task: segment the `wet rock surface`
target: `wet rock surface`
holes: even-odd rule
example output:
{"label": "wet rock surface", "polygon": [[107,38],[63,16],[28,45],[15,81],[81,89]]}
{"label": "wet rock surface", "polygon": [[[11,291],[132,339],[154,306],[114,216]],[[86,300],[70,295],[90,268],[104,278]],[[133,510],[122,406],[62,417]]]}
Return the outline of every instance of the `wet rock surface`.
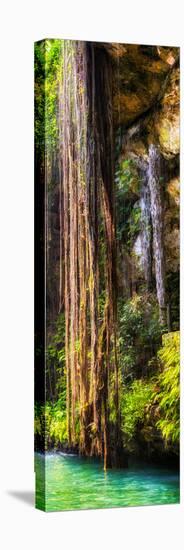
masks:
{"label": "wet rock surface", "polygon": [[161,94],[163,85],[166,78],[178,60],[179,48],[173,48],[154,46],[119,44],[104,44],[103,46],[112,60],[113,72],[113,104],[115,125],[121,124],[126,127],[130,125],[139,117],[153,106]]}

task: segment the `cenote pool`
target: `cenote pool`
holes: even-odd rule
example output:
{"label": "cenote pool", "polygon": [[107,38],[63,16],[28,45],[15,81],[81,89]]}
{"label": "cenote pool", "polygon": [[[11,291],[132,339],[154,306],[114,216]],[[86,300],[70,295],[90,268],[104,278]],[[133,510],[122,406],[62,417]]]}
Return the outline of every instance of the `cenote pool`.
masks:
{"label": "cenote pool", "polygon": [[45,464],[46,499],[45,506],[46,511],[72,510],[77,509],[108,508],[116,507],[179,503],[179,477],[178,473],[172,470],[167,470],[159,467],[137,466],[132,466],[127,469],[115,470],[104,472],[102,464],[96,460],[83,458],[73,455],[68,455],[61,453],[47,453],[46,456],[36,453],[35,458],[35,468],[37,481],[36,496],[36,504],[37,508],[44,509],[43,487],[44,471]]}

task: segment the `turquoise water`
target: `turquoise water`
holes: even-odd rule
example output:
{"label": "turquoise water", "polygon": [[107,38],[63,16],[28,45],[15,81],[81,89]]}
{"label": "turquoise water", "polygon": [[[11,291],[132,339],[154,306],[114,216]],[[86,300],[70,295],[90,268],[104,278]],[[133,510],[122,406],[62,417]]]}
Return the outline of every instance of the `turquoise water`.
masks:
{"label": "turquoise water", "polygon": [[[152,468],[148,467],[133,466],[127,469],[104,471],[101,463],[92,459],[87,459],[72,455],[67,455],[60,453],[47,453],[45,458],[40,454],[36,454],[35,458],[36,478],[36,507],[49,511],[101,508],[108,508],[126,506],[135,506],[146,505],[179,503],[179,474],[171,470],[167,470],[157,467]],[[45,504],[43,496],[44,477],[45,475],[46,493]]]}

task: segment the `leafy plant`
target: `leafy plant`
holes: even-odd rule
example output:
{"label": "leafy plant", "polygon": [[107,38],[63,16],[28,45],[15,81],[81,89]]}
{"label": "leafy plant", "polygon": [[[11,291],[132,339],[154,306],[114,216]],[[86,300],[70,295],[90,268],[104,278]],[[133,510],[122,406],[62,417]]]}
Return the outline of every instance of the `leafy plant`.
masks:
{"label": "leafy plant", "polygon": [[39,42],[35,44],[35,114],[35,143],[43,152],[45,144],[48,149],[55,147],[58,134],[58,125],[57,121],[58,109],[58,90],[59,82],[62,77],[62,57],[60,54],[63,41],[55,39],[56,40],[48,40]]}
{"label": "leafy plant", "polygon": [[52,416],[50,426],[50,436],[55,439],[53,440],[56,446],[58,442],[61,443],[65,443],[67,440],[67,430],[66,411],[66,407],[63,407],[63,402],[60,398],[54,405],[52,411]]}
{"label": "leafy plant", "polygon": [[127,194],[130,190],[136,193],[137,194],[139,186],[139,179],[137,169],[135,163],[132,159],[128,158],[129,159],[123,159],[121,162],[117,163],[115,174],[115,181],[117,185],[118,191],[123,195]]}
{"label": "leafy plant", "polygon": [[47,399],[48,397],[49,399],[50,391],[53,385],[52,395],[53,393],[53,401],[57,401],[61,394],[66,388],[65,358],[65,326],[64,317],[63,313],[58,316],[55,325],[54,330],[54,334],[50,338],[50,342],[47,347],[46,354],[46,375],[49,382],[50,383],[47,385],[48,393]]}
{"label": "leafy plant", "polygon": [[135,235],[140,224],[140,207],[133,204],[138,200],[139,196],[139,185],[140,183],[136,165],[132,159],[125,159],[116,164],[115,178],[116,190],[116,202],[118,206],[117,211],[117,238],[120,240],[124,240],[126,244],[130,245],[130,241]]}
{"label": "leafy plant", "polygon": [[34,427],[35,435],[41,437],[44,441],[44,446],[46,449],[51,445],[57,447],[58,443],[66,443],[67,439],[67,431],[66,410],[66,406],[65,402],[66,398],[66,393],[65,395],[60,397],[60,398],[54,405],[50,402],[46,402],[46,404],[41,406],[36,405],[35,410],[35,422]]}
{"label": "leafy plant", "polygon": [[180,340],[179,337],[179,332],[173,332],[175,333],[170,333],[163,336],[163,347],[159,350],[158,355],[162,369],[163,369],[158,378],[159,391],[153,394],[154,400],[158,407],[159,407],[160,417],[157,422],[157,426],[161,431],[163,437],[166,443],[178,443],[180,430],[179,411],[180,392],[179,379],[180,364],[179,347]]}
{"label": "leafy plant", "polygon": [[132,380],[139,375],[148,374],[149,369],[149,362],[152,356],[154,356],[159,346],[161,339],[161,329],[159,321],[158,308],[155,298],[151,294],[145,293],[143,297],[137,294],[125,303],[119,303],[119,337],[118,341],[119,347],[119,352],[122,369],[122,377],[125,382]]}
{"label": "leafy plant", "polygon": [[141,380],[135,380],[128,388],[124,387],[122,394],[121,410],[122,414],[122,429],[126,446],[129,449],[131,449],[131,445],[133,440],[137,434],[138,428],[143,427],[148,407],[150,406],[153,392],[153,388],[154,384],[153,381],[147,382],[149,381]]}

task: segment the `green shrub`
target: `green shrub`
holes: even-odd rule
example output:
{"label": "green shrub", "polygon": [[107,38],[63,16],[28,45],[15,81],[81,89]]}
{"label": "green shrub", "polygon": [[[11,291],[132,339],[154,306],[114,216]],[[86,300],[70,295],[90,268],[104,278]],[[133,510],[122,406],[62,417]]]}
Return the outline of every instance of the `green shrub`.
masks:
{"label": "green shrub", "polygon": [[159,361],[163,370],[158,377],[158,384],[159,390],[153,394],[154,401],[159,408],[159,413],[160,417],[156,425],[161,431],[163,437],[166,443],[178,443],[180,430],[179,411],[180,389],[179,381],[180,361],[180,356],[179,351],[180,341],[179,332],[173,332],[163,336],[163,345],[158,354]]}
{"label": "green shrub", "polygon": [[137,434],[137,430],[143,427],[146,417],[149,406],[150,406],[152,397],[154,384],[153,381],[149,382],[142,380],[136,380],[130,385],[128,389],[124,387],[122,394],[122,402],[121,406],[122,418],[122,429],[124,436],[124,442],[126,447],[130,450],[132,450],[132,443]]}
{"label": "green shrub", "polygon": [[66,408],[62,399],[60,398],[54,405],[50,402],[46,402],[45,406],[35,406],[35,420],[34,427],[35,435],[40,437],[45,440],[45,446],[46,450],[49,446],[56,446],[60,443],[65,443],[67,440],[67,429]]}
{"label": "green shrub", "polygon": [[149,361],[156,353],[159,347],[161,340],[161,328],[159,320],[158,307],[154,296],[146,292],[143,297],[136,294],[124,304],[119,304],[119,309],[118,313],[119,319],[119,336],[118,340],[119,348],[119,353],[121,364],[123,381],[128,383],[134,379],[146,376],[153,371],[149,365]]}

